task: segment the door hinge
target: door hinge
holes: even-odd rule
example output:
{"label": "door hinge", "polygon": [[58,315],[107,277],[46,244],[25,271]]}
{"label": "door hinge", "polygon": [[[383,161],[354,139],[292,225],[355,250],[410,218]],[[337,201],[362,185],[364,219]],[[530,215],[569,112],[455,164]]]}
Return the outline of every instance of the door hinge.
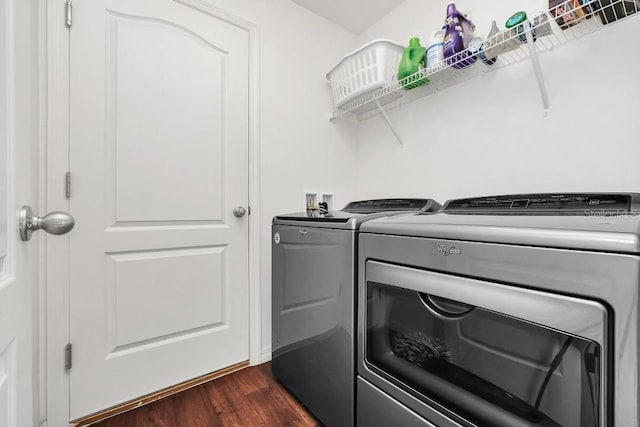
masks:
{"label": "door hinge", "polygon": [[72,345],[71,343],[67,343],[65,347],[65,370],[70,370],[72,366]]}
{"label": "door hinge", "polygon": [[66,198],[69,199],[71,195],[71,174],[70,172],[66,172],[65,177],[65,190]]}
{"label": "door hinge", "polygon": [[71,0],[66,0],[65,7],[65,12],[66,20],[65,22],[67,27],[70,28],[72,27],[72,4]]}

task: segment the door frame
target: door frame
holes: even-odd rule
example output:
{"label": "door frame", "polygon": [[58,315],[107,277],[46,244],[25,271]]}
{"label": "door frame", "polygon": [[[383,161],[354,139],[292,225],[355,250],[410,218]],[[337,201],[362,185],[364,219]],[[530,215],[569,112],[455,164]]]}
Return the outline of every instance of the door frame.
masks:
{"label": "door frame", "polygon": [[[39,184],[40,193],[45,201],[40,205],[45,212],[57,210],[68,211],[69,205],[65,190],[65,175],[69,169],[69,31],[64,22],[66,0],[39,0],[42,11],[39,25],[43,27],[41,80],[43,84],[43,124],[46,140],[42,144],[41,180]],[[40,340],[41,346],[40,365],[44,371],[41,394],[41,418],[47,425],[56,426],[69,424],[69,380],[65,365],[64,349],[69,340],[69,239],[64,235],[54,239],[47,239],[40,253],[41,279],[41,320]],[[270,355],[262,352],[262,292],[260,254],[260,166],[259,51],[259,33],[257,25],[213,5],[211,0],[172,0],[188,7],[222,20],[247,32],[249,37],[249,78],[248,163],[249,175],[248,202],[251,210],[248,217],[249,237],[248,247],[249,269],[248,273],[249,289],[249,364],[254,365],[267,361]]]}

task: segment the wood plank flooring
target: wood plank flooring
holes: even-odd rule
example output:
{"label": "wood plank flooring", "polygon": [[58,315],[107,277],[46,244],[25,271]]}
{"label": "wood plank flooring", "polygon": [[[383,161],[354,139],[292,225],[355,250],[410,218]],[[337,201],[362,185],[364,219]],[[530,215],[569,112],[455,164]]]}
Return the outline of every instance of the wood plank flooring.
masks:
{"label": "wood plank flooring", "polygon": [[250,427],[254,426],[275,427],[320,427],[321,425],[272,375],[270,362],[261,365],[250,367],[141,407],[94,424],[93,427],[224,427],[235,426]]}

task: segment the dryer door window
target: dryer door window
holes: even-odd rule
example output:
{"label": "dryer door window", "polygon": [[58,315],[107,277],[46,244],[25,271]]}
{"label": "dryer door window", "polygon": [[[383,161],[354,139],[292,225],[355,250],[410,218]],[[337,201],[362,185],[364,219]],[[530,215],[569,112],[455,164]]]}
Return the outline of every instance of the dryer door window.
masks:
{"label": "dryer door window", "polygon": [[[461,292],[456,300],[449,291],[446,296],[403,287],[401,283],[366,282],[366,298],[365,363],[370,370],[433,407],[465,424],[501,427],[532,426],[601,427],[604,377],[603,346],[597,341],[531,321],[527,317],[529,307],[513,308],[521,317],[471,303],[474,298]],[[553,318],[555,307],[550,306],[548,316]],[[427,290],[429,278],[428,274],[424,278]]]}

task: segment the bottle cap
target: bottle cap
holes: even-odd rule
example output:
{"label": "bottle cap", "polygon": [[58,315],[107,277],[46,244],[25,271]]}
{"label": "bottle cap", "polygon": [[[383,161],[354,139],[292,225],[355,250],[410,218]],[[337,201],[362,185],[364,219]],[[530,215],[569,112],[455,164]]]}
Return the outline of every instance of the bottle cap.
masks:
{"label": "bottle cap", "polygon": [[527,20],[527,16],[526,12],[522,11],[518,11],[520,12],[517,12],[513,15],[506,21],[505,26],[507,28],[511,28],[522,23]]}
{"label": "bottle cap", "polygon": [[420,42],[419,38],[415,37],[415,38],[410,39],[409,47],[420,47]]}

